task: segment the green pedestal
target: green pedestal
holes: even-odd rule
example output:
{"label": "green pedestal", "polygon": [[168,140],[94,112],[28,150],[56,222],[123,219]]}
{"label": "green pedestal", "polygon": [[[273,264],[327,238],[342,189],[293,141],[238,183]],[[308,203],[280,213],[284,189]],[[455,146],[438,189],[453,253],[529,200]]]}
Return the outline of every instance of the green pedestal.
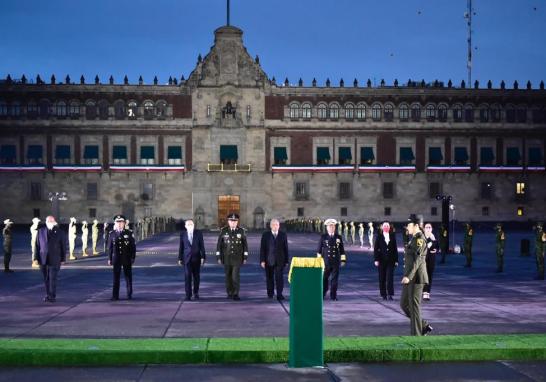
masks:
{"label": "green pedestal", "polygon": [[323,366],[324,362],[323,351],[323,264],[322,259],[310,258],[293,258],[290,275],[291,284],[290,291],[290,325],[289,348],[289,367],[304,367]]}

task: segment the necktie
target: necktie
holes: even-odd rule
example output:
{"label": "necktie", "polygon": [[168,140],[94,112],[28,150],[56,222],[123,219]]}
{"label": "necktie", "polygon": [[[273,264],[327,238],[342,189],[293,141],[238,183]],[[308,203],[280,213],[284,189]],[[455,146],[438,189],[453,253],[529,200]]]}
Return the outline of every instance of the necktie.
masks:
{"label": "necktie", "polygon": [[273,235],[276,240],[277,234],[277,232],[273,232]]}
{"label": "necktie", "polygon": [[191,245],[193,241],[193,234],[191,231],[188,236],[188,237],[190,244]]}

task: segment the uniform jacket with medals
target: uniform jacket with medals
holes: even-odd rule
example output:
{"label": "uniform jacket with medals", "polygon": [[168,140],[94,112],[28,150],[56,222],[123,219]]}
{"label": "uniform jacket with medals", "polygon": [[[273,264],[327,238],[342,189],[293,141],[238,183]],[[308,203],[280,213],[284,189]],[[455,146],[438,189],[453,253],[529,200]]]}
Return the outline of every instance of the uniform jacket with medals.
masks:
{"label": "uniform jacket with medals", "polygon": [[342,236],[336,233],[332,237],[327,233],[322,235],[318,247],[317,252],[317,256],[322,257],[326,267],[331,266],[333,267],[339,266],[341,262],[346,262],[346,256],[343,243]]}
{"label": "uniform jacket with medals", "polygon": [[220,234],[217,244],[216,256],[220,259],[223,264],[228,265],[241,265],[248,257],[248,246],[245,232],[242,228],[238,227],[233,230],[228,227],[223,227]]}
{"label": "uniform jacket with medals", "polygon": [[417,232],[411,239],[405,247],[404,258],[404,277],[406,277],[412,282],[416,284],[427,284],[429,283],[426,267],[427,244],[425,236],[422,232]]}
{"label": "uniform jacket with medals", "polygon": [[108,233],[107,250],[109,258],[113,265],[123,264],[124,265],[129,265],[133,263],[136,257],[136,246],[131,230],[125,229],[121,231],[113,230]]}

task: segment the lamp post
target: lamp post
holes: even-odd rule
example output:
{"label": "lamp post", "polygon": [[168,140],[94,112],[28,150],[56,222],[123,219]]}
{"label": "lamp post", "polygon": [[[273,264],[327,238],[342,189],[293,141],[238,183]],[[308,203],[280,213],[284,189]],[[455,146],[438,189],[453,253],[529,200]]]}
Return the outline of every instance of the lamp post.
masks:
{"label": "lamp post", "polygon": [[48,199],[50,200],[51,204],[51,214],[60,222],[61,222],[59,201],[63,201],[68,200],[67,193],[65,192],[49,192],[48,195]]}

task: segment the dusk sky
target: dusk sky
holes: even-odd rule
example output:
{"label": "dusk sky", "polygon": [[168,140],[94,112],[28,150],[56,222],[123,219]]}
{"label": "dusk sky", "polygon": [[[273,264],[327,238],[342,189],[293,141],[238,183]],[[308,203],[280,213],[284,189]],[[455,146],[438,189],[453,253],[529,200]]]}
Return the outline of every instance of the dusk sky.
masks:
{"label": "dusk sky", "polygon": [[[396,78],[404,84],[408,79],[432,81],[452,79],[457,86],[467,77],[466,0],[231,0],[231,24],[242,28],[245,45],[253,58],[258,53],[265,73],[281,82],[287,77],[294,84],[301,77],[308,86],[314,77],[322,85],[328,77],[336,87],[341,77],[349,84],[356,76],[362,85],[369,78],[378,83],[383,77],[389,85]],[[213,31],[226,23],[226,0],[47,0],[0,0],[0,77],[20,78],[22,74],[33,80],[39,73],[47,82],[53,73],[61,82],[68,73],[75,82],[83,74],[90,83],[97,73],[104,83],[111,74],[118,84],[127,73],[130,83],[136,83],[140,74],[148,84],[156,74],[162,84],[171,76],[188,76],[195,66],[198,54],[206,55],[213,43]],[[546,0],[474,0],[473,30],[474,79],[478,79],[483,87],[490,78],[496,88],[503,78],[510,88],[515,79],[522,85],[530,79],[536,88],[541,80],[546,80]]]}

